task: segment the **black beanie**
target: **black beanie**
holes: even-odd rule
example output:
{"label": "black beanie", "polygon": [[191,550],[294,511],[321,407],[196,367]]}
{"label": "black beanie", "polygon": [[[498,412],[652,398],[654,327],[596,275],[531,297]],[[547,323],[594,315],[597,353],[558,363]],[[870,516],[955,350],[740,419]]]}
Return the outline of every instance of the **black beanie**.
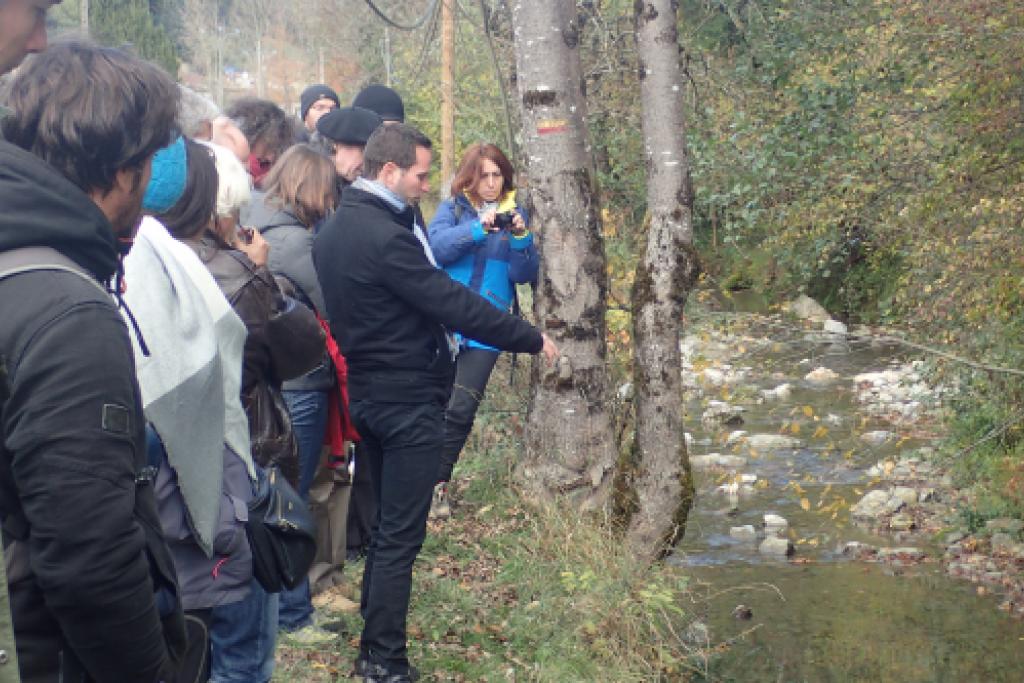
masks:
{"label": "black beanie", "polygon": [[314,103],[321,99],[331,99],[336,105],[340,107],[340,101],[336,92],[327,85],[318,84],[307,87],[302,93],[300,97],[300,119],[305,120],[307,113]]}
{"label": "black beanie", "polygon": [[319,119],[316,125],[317,131],[323,136],[334,142],[354,146],[365,146],[370,136],[382,123],[381,117],[371,110],[358,107],[345,107],[330,112]]}
{"label": "black beanie", "polygon": [[362,90],[353,101],[353,106],[365,108],[376,112],[385,121],[393,121],[404,123],[405,116],[404,105],[400,96],[391,88],[381,85],[370,85]]}

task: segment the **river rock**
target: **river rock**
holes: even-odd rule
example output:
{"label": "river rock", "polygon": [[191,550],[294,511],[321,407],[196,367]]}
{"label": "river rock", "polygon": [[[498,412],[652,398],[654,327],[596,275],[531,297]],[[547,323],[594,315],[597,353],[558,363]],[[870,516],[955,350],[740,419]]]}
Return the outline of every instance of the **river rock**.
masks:
{"label": "river rock", "polygon": [[905,505],[912,505],[918,502],[919,498],[918,491],[914,488],[902,486],[897,486],[892,489],[892,495],[900,499]]}
{"label": "river rock", "polygon": [[851,510],[852,517],[863,519],[877,519],[883,515],[898,512],[904,505],[903,501],[884,490],[874,490],[867,493]]}
{"label": "river rock", "polygon": [[906,513],[899,513],[894,515],[890,518],[889,525],[890,530],[895,531],[911,531],[915,526],[915,522],[912,516]]}
{"label": "river rock", "polygon": [[684,433],[684,440],[685,444],[688,449],[692,447],[694,443],[694,438],[692,434],[687,432],[688,433]]}
{"label": "river rock", "polygon": [[842,322],[830,319],[823,322],[823,331],[831,336],[832,340],[845,340],[848,330],[846,325]]}
{"label": "river rock", "polygon": [[838,548],[838,552],[843,556],[858,559],[862,559],[869,555],[873,555],[876,551],[876,547],[857,541],[851,541],[843,544]]}
{"label": "river rock", "polygon": [[731,446],[736,444],[742,441],[747,437],[748,433],[742,430],[736,430],[729,434],[726,440],[726,445]]}
{"label": "river rock", "polygon": [[832,318],[827,310],[816,301],[807,295],[802,294],[794,300],[787,303],[785,307],[792,313],[798,317],[809,321],[821,323]]}
{"label": "river rock", "polygon": [[792,387],[789,383],[784,383],[772,389],[761,390],[761,396],[767,401],[784,401],[789,399],[792,393]]}
{"label": "river rock", "polygon": [[790,449],[799,447],[800,443],[799,439],[788,436],[776,434],[756,434],[748,437],[747,443],[750,448],[759,450],[782,449]]}
{"label": "river rock", "polygon": [[770,536],[776,536],[782,534],[787,530],[789,525],[787,520],[783,517],[772,513],[766,513],[763,517],[763,523],[766,533]]}
{"label": "river rock", "polygon": [[795,554],[795,548],[793,544],[789,539],[772,536],[768,536],[759,546],[759,552],[764,555],[780,557],[787,557]]}
{"label": "river rock", "polygon": [[628,382],[621,385],[617,390],[617,395],[620,400],[625,401],[631,400],[633,396],[633,382]]}
{"label": "river rock", "polygon": [[925,553],[917,547],[895,547],[893,548],[879,548],[876,555],[879,560],[886,561],[894,560],[907,561],[919,561],[925,558]]}
{"label": "river rock", "polygon": [[823,367],[818,367],[807,374],[804,379],[807,381],[818,383],[825,383],[834,381],[838,379],[839,375],[830,369]]}
{"label": "river rock", "polygon": [[937,491],[933,488],[921,488],[918,493],[918,502],[923,503],[927,503],[935,501],[937,498]]}
{"label": "river rock", "polygon": [[731,527],[729,533],[732,538],[742,541],[754,541],[757,537],[757,533],[755,529],[752,525],[742,525],[744,526]]}
{"label": "river rock", "polygon": [[723,401],[711,400],[708,405],[702,416],[702,422],[714,424],[719,423],[731,426],[741,425],[743,421],[742,412],[745,410],[741,407],[732,405]]}
{"label": "river rock", "polygon": [[697,469],[705,469],[714,467],[731,468],[736,468],[746,466],[747,459],[741,456],[731,455],[716,453],[702,455],[694,455],[689,458],[691,467]]}
{"label": "river rock", "polygon": [[892,432],[881,430],[876,430],[859,435],[861,440],[873,446],[880,446],[891,440],[894,436]]}
{"label": "river rock", "polygon": [[993,533],[1002,532],[1012,536],[1018,536],[1024,527],[1024,521],[1018,519],[1005,517],[992,519],[987,521],[985,526],[988,531]]}

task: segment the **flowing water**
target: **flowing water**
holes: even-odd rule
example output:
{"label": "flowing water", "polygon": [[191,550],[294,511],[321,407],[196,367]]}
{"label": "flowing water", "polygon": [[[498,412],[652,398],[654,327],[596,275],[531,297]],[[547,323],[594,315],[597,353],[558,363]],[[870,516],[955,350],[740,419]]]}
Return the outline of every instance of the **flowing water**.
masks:
{"label": "flowing water", "polygon": [[[869,415],[856,400],[851,378],[858,373],[884,370],[909,361],[899,350],[866,340],[834,345],[805,340],[805,332],[766,316],[734,315],[690,324],[709,341],[730,348],[719,361],[730,372],[746,373],[741,382],[706,387],[688,403],[687,426],[694,438],[690,456],[715,453],[746,457],[746,464],[737,468],[694,470],[698,494],[683,541],[669,562],[680,566],[714,596],[702,605],[712,644],[729,641],[749,629],[754,629],[709,664],[712,680],[759,681],[1024,681],[1024,625],[996,610],[996,597],[977,595],[973,586],[947,578],[936,561],[901,568],[849,561],[837,549],[845,541],[862,541],[876,546],[911,545],[942,555],[925,537],[898,543],[852,524],[848,509],[875,483],[866,471],[880,459],[930,444],[935,426],[927,420],[897,424]],[[792,558],[767,556],[758,551],[766,512],[786,517],[797,554]],[[724,436],[736,428],[752,434],[785,434],[800,440],[793,447],[752,450],[741,442],[727,447]],[[745,409],[741,426],[726,427],[700,422],[709,399],[724,399]],[[758,402],[760,391],[789,383],[793,392],[783,400]],[[803,378],[816,367],[825,367],[840,375],[834,382],[814,383]],[[739,496],[716,490],[737,483],[740,473],[759,480]],[[875,430],[893,431],[893,438],[877,447],[867,444],[860,435]],[[730,528],[751,524],[758,532],[757,540],[739,540],[730,536]],[[754,611],[751,620],[737,620],[731,613],[740,602]]]}

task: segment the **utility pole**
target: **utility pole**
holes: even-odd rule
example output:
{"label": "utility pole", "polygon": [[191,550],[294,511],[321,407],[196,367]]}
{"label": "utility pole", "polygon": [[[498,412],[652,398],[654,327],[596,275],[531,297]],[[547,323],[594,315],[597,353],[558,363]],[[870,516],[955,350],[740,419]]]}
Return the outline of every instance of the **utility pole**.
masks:
{"label": "utility pole", "polygon": [[89,16],[89,0],[80,0],[80,29],[83,36],[88,36],[90,27]]}
{"label": "utility pole", "polygon": [[442,154],[440,191],[442,197],[447,196],[454,173],[455,144],[454,137],[454,51],[455,25],[454,0],[441,0],[442,8],[442,47],[441,70],[442,99],[441,126],[442,130],[441,139]]}

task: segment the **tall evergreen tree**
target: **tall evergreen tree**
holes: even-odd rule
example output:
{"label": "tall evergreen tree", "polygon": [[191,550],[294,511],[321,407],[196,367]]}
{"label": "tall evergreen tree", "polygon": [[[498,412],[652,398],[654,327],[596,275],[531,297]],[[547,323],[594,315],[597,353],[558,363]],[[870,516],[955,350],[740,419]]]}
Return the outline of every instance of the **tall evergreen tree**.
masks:
{"label": "tall evergreen tree", "polygon": [[149,0],[91,0],[89,9],[91,34],[94,39],[106,45],[119,46],[130,44],[138,55],[160,65],[174,77],[178,74],[179,58],[173,42],[163,26],[156,22]]}

